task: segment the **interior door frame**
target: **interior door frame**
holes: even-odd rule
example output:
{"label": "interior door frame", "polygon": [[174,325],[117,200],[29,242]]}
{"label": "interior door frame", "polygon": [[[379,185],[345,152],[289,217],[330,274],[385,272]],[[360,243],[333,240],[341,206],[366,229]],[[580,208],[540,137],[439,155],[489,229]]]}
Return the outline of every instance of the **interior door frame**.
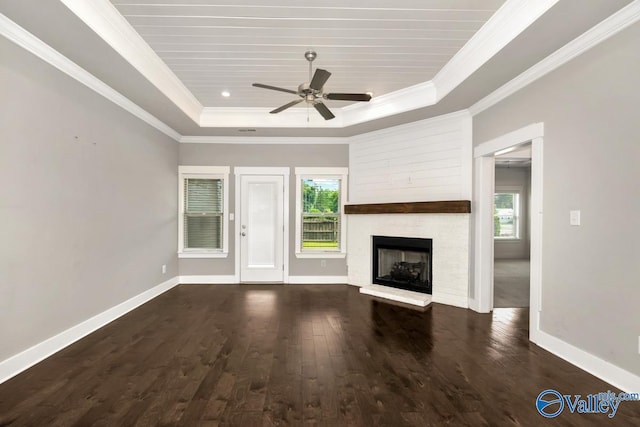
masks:
{"label": "interior door frame", "polygon": [[495,155],[502,151],[511,149],[528,142],[532,143],[530,209],[531,213],[530,302],[529,339],[533,342],[538,342],[540,327],[540,313],[542,309],[542,247],[543,191],[543,147],[544,123],[535,123],[480,144],[474,150],[474,198],[475,202],[474,227],[474,295],[469,301],[470,308],[479,312],[487,313],[493,311],[494,281],[493,212],[495,185]]}
{"label": "interior door frame", "polygon": [[235,176],[235,186],[234,190],[235,204],[235,240],[234,238],[235,252],[234,262],[235,268],[235,282],[240,284],[241,254],[240,248],[241,218],[241,178],[243,175],[266,176],[283,176],[283,221],[284,225],[283,236],[283,262],[284,266],[283,277],[283,284],[289,283],[289,207],[290,203],[289,196],[289,189],[290,167],[234,167],[233,172]]}

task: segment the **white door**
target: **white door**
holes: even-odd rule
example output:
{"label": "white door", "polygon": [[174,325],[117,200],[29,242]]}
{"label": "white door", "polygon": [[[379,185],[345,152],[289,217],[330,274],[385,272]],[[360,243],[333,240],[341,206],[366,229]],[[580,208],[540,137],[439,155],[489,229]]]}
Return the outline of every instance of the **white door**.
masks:
{"label": "white door", "polygon": [[240,282],[284,282],[284,176],[243,175],[239,178],[241,182],[240,230]]}

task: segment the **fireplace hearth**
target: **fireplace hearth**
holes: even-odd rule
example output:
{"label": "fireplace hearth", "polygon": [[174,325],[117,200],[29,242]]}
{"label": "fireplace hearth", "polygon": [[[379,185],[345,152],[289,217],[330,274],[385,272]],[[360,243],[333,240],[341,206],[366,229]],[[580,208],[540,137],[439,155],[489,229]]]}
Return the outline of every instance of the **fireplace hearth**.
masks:
{"label": "fireplace hearth", "polygon": [[432,295],[432,273],[431,269],[432,247],[432,239],[379,236],[372,236],[373,241],[372,248],[372,273],[373,283]]}

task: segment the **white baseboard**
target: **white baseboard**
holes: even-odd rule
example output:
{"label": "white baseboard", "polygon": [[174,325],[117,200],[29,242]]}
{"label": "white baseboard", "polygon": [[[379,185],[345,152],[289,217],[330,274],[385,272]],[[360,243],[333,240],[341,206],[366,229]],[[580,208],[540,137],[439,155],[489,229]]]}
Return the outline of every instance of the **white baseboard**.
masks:
{"label": "white baseboard", "polygon": [[480,305],[478,300],[474,298],[468,298],[468,307],[469,309],[479,313],[481,312],[480,309]]}
{"label": "white baseboard", "polygon": [[233,275],[187,275],[183,276],[179,276],[179,283],[182,284],[237,284],[239,281],[237,277]]}
{"label": "white baseboard", "polygon": [[[179,284],[239,284],[239,278],[233,275],[186,275],[184,276],[179,276]],[[347,284],[347,276],[289,276],[287,281],[284,283],[293,284]]]}
{"label": "white baseboard", "polygon": [[467,297],[462,297],[446,294],[437,293],[433,295],[432,302],[444,304],[467,309],[469,308],[469,301]]}
{"label": "white baseboard", "polygon": [[72,327],[26,350],[0,362],[0,384],[4,382],[41,361],[93,332],[141,305],[179,284],[177,276],[154,287]]}
{"label": "white baseboard", "polygon": [[[546,350],[608,383],[627,393],[636,393],[640,391],[640,376],[636,375],[591,354],[545,332],[541,331],[536,331],[535,336],[535,343]],[[593,390],[593,392],[606,391],[608,390]],[[554,384],[549,384],[550,388]],[[566,391],[570,393],[571,389]]]}
{"label": "white baseboard", "polygon": [[288,284],[347,284],[348,279],[347,276],[289,276]]}

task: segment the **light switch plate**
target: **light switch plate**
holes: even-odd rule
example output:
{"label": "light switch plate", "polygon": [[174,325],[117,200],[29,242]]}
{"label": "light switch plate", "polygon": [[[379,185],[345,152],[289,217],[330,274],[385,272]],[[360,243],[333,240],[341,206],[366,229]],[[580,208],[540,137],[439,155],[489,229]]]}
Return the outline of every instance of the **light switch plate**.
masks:
{"label": "light switch plate", "polygon": [[579,210],[571,210],[570,213],[570,225],[573,226],[580,226],[581,222],[581,211]]}

